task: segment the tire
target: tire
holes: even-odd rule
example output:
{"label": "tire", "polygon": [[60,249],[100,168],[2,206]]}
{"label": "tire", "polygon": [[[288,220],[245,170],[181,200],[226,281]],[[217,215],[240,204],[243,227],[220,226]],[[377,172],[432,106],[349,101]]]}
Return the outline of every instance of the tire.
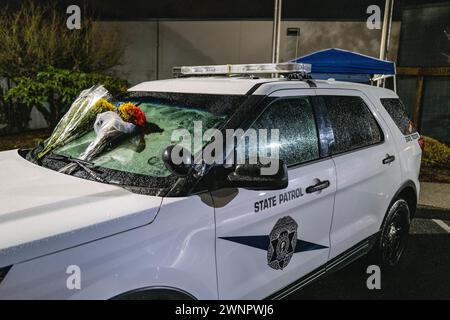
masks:
{"label": "tire", "polygon": [[388,210],[381,228],[379,237],[373,248],[372,256],[381,268],[386,270],[391,269],[397,266],[406,248],[409,236],[410,224],[410,212],[408,204],[404,199],[396,199],[391,205]]}
{"label": "tire", "polygon": [[183,292],[180,290],[175,290],[160,288],[155,289],[140,289],[121,294],[111,299],[112,300],[195,300],[195,298],[187,293]]}

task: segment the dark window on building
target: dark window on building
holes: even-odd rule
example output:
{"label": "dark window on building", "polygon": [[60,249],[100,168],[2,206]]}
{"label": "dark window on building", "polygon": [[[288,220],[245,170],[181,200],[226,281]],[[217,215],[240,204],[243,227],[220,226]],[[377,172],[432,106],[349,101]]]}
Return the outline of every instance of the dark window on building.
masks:
{"label": "dark window on building", "polygon": [[399,98],[383,98],[380,99],[382,104],[385,108],[401,132],[406,135],[416,132],[416,130],[412,122],[409,117],[405,107]]}
{"label": "dark window on building", "polygon": [[424,83],[422,106],[421,108],[422,112],[420,131],[423,135],[429,136],[447,144],[450,145],[450,77],[439,77],[426,77]]}
{"label": "dark window on building", "polygon": [[331,149],[333,154],[336,154],[372,145],[380,142],[384,139],[381,131],[375,119],[367,106],[360,97],[348,96],[323,96],[328,115],[334,135],[334,144]]}
{"label": "dark window on building", "polygon": [[279,153],[280,159],[284,160],[288,166],[298,164],[317,159],[319,158],[318,136],[311,104],[308,97],[297,97],[295,98],[285,98],[276,100],[272,102],[260,117],[255,122],[250,128],[257,129],[267,129],[269,137],[266,146],[259,144],[258,155],[270,154],[270,144],[275,142],[270,137],[270,129],[279,129]]}

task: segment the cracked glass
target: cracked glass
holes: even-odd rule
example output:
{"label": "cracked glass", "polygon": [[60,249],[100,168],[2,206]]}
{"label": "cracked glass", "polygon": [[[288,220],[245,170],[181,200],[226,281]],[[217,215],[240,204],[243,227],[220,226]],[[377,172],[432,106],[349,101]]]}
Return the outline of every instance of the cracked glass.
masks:
{"label": "cracked glass", "polygon": [[[177,142],[172,141],[172,133],[178,129],[186,129],[192,137],[194,133],[194,121],[200,121],[203,131],[214,128],[219,128],[229,117],[234,110],[246,97],[240,96],[212,95],[171,93],[143,92],[131,92],[120,98],[121,102],[131,102],[138,106],[144,113],[148,122],[145,130],[131,135],[126,135],[111,142],[103,152],[92,159],[93,163],[99,167],[121,171],[128,173],[157,177],[167,177],[171,174],[164,164],[161,155],[166,147]],[[55,154],[78,158],[95,138],[96,134],[93,128],[80,137],[55,150]],[[198,149],[204,145],[197,145]],[[193,149],[193,153],[199,150]]]}
{"label": "cracked glass", "polygon": [[404,135],[408,135],[416,132],[417,131],[414,126],[408,115],[406,108],[399,98],[384,98],[380,100],[382,104],[389,114],[399,129]]}
{"label": "cracked glass", "polygon": [[309,97],[298,97],[294,98],[284,98],[276,100],[270,104],[264,112],[255,122],[250,128],[257,129],[268,129],[269,137],[266,144],[259,143],[258,153],[263,156],[270,153],[270,144],[274,142],[270,136],[270,129],[279,129],[279,155],[280,159],[284,160],[288,166],[291,165],[299,164],[319,158],[319,154],[318,137],[312,108]]}
{"label": "cracked glass", "polygon": [[382,141],[382,135],[378,124],[365,103],[360,97],[350,96],[322,96],[325,103],[328,116],[329,117],[334,136],[334,144],[332,147],[332,154],[336,154],[372,145]]}

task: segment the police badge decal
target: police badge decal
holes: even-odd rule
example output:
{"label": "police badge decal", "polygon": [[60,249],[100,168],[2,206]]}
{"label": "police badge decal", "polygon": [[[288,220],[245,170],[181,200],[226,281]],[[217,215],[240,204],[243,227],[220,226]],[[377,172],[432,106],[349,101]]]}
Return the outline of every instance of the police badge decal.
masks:
{"label": "police badge decal", "polygon": [[268,265],[272,268],[276,270],[283,270],[289,263],[295,250],[297,242],[297,233],[298,225],[295,220],[289,216],[285,216],[287,217],[280,218],[275,225],[270,233],[269,238],[270,238],[267,256]]}

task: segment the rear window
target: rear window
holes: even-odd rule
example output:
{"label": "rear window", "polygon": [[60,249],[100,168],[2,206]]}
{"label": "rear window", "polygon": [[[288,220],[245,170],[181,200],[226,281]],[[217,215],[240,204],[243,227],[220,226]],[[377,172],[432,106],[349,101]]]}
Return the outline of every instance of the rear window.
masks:
{"label": "rear window", "polygon": [[378,124],[365,103],[360,97],[352,96],[322,96],[324,100],[328,115],[334,135],[334,144],[332,147],[332,154],[336,154],[349,151],[379,143],[383,140],[383,136]]}
{"label": "rear window", "polygon": [[405,107],[399,98],[382,98],[380,100],[382,104],[389,114],[399,129],[404,135],[408,135],[417,132],[407,112]]}

